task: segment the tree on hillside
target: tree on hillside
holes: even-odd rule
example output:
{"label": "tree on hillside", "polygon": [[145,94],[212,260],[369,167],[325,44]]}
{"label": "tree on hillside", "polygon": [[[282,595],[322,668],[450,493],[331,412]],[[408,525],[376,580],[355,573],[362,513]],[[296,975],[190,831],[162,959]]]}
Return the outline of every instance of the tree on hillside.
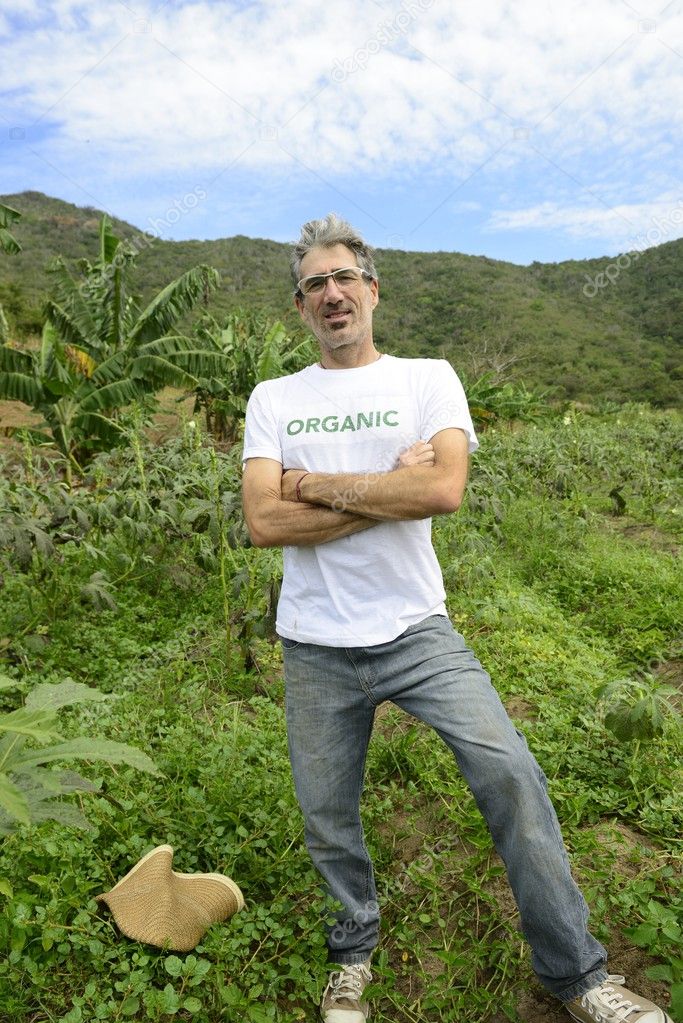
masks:
{"label": "tree on hillside", "polygon": [[101,220],[99,259],[94,263],[81,259],[78,276],[73,276],[61,258],[51,268],[52,290],[45,308],[46,322],[39,351],[21,350],[8,343],[0,345],[0,398],[25,402],[44,417],[42,427],[28,432],[37,440],[54,442],[66,460],[68,479],[94,452],[115,446],[126,435],[121,410],[168,385],[194,390],[200,378],[217,376],[228,367],[228,359],[214,346],[173,331],[179,322],[201,299],[206,301],[219,282],[216,270],[203,264],[190,269],[168,285],[142,310],[132,284],[136,253],[113,234],[108,216]]}

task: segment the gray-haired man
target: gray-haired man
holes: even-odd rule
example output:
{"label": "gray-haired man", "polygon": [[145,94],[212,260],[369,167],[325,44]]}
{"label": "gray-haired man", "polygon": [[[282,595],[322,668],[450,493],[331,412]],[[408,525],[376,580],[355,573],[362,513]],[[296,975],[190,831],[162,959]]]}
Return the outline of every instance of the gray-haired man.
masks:
{"label": "gray-haired man", "polygon": [[433,727],[453,752],[485,818],[506,868],[539,979],[580,1022],[672,1023],[664,1011],[622,987],[624,978],[606,974],[606,952],[587,930],[587,906],[572,877],[543,774],[505,712],[490,679],[447,617],[441,572],[431,543],[431,516],[457,511],[465,488],[469,454],[478,447],[463,389],[451,366],[443,360],[397,358],[379,353],[373,343],[372,316],[380,294],[371,250],[351,226],[333,215],[305,224],[292,258],[296,307],[320,344],[320,363],[287,377],[258,384],[249,401],[245,430],[244,511],[254,544],[284,547],[284,577],[276,625],[283,649],[290,758],[310,856],[342,910],[328,934],[329,961],[334,964],[320,1010],[325,1023],[365,1023],[369,1009],[362,996],[380,931],[373,867],[364,844],[359,808],[366,754],[376,707],[387,699]]}

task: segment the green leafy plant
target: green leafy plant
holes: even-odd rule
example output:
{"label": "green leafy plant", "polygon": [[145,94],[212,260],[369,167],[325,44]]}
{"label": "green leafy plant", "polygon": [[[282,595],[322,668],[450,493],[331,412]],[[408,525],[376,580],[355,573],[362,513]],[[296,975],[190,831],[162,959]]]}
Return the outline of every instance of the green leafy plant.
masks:
{"label": "green leafy plant", "polygon": [[654,899],[650,899],[645,907],[641,911],[642,921],[637,926],[628,928],[627,932],[634,943],[658,958],[665,961],[648,969],[647,974],[651,979],[664,981],[671,986],[671,1014],[676,1019],[683,1018],[683,958],[680,954],[683,943],[683,932],[680,915],[681,905],[669,907]]}
{"label": "green leafy plant", "polygon": [[198,337],[208,346],[212,346],[226,358],[229,367],[219,375],[204,375],[195,389],[195,412],[204,410],[207,432],[216,439],[223,441],[236,441],[243,423],[247,401],[257,383],[297,371],[317,359],[317,349],[311,338],[294,340],[283,323],[278,320],[272,322],[262,314],[238,308],[220,322],[210,316],[204,317],[198,329]]}
{"label": "green leafy plant", "polygon": [[78,472],[95,451],[107,449],[126,440],[126,429],[121,410],[168,385],[190,389],[197,386],[200,377],[219,375],[230,367],[225,355],[182,334],[170,333],[185,315],[216,288],[218,273],[207,265],[192,268],[164,288],[142,309],[131,289],[135,253],[116,237],[106,216],[101,221],[99,260],[93,264],[83,259],[79,278],[74,278],[60,258],[52,268],[52,294],[45,307],[47,319],[39,350],[23,349],[8,344],[0,345],[0,398],[24,402],[43,416],[44,426],[25,432],[38,442],[52,441],[64,457],[69,481],[73,469]]}
{"label": "green leafy plant", "polygon": [[[67,680],[57,684],[43,683],[33,688],[26,698],[24,706],[0,716],[0,834],[8,834],[19,824],[29,824],[51,819],[75,827],[88,828],[87,819],[77,807],[61,799],[65,795],[79,791],[92,792],[98,787],[74,771],[55,771],[45,765],[75,761],[104,761],[114,764],[125,764],[156,775],[157,768],[145,753],[127,744],[98,738],[80,737],[64,740],[57,730],[57,711],[67,706],[108,699],[104,694],[82,683]],[[0,691],[16,688],[17,682],[5,676],[0,676]]]}
{"label": "green leafy plant", "polygon": [[21,251],[21,246],[10,232],[9,228],[21,218],[20,212],[5,204],[0,202],[0,247],[4,252],[15,254]]}
{"label": "green leafy plant", "polygon": [[672,699],[677,695],[675,688],[662,683],[654,675],[644,674],[634,678],[621,678],[600,687],[596,694],[603,706],[605,726],[621,741],[648,742],[663,734],[668,724],[680,726],[680,719]]}
{"label": "green leafy plant", "polygon": [[500,380],[495,372],[488,371],[472,381],[463,375],[463,382],[473,420],[480,428],[500,420],[517,420],[532,421],[549,412],[543,401],[543,396],[535,393],[520,383]]}
{"label": "green leafy plant", "polygon": [[[0,249],[7,253],[11,253],[15,254],[21,251],[21,247],[9,230],[9,227],[19,219],[21,214],[12,208],[0,202]],[[2,304],[0,302],[0,343],[4,343],[8,340],[9,334],[9,327]]]}

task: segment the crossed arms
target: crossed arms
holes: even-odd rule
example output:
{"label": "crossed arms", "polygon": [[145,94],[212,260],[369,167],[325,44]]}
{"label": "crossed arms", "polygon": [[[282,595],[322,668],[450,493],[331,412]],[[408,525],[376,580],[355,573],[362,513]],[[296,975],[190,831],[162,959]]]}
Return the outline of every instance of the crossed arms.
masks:
{"label": "crossed arms", "polygon": [[[400,456],[398,468],[384,473],[359,474],[351,473],[333,474],[306,472],[305,468],[283,468],[279,461],[266,458],[248,458],[243,474],[243,502],[245,518],[253,544],[259,547],[321,544],[370,528],[382,521],[420,519],[456,511],[462,501],[468,470],[468,444],[466,434],[460,429],[448,428],[437,433],[428,444],[418,442]],[[297,482],[301,496],[299,502],[296,491]]]}

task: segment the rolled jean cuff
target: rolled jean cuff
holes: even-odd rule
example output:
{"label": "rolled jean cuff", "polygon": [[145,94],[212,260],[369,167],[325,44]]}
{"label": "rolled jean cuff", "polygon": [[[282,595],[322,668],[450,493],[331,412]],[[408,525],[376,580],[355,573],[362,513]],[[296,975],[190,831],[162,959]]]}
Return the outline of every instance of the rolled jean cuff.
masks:
{"label": "rolled jean cuff", "polygon": [[606,980],[608,976],[607,971],[601,967],[592,971],[561,992],[558,992],[556,996],[564,1003],[570,1002],[581,997],[593,988],[599,985]]}
{"label": "rolled jean cuff", "polygon": [[328,950],[328,964],[346,966],[364,964],[369,963],[371,956],[371,952],[361,953],[349,953],[342,952],[335,954],[332,950]]}

